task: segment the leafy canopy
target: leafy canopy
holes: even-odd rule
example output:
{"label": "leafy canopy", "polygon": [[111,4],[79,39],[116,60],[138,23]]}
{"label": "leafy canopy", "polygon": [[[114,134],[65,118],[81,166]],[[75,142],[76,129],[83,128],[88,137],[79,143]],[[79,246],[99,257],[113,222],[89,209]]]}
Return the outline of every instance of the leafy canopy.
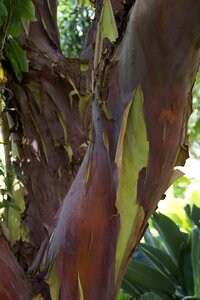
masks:
{"label": "leafy canopy", "polygon": [[30,21],[35,21],[35,11],[34,6],[31,0],[9,0],[11,1],[4,0],[0,0],[0,61],[1,61],[7,58],[11,65],[16,76],[20,82],[22,78],[22,72],[28,72],[28,61],[26,55],[24,51],[19,44],[18,39],[23,29],[27,35],[28,34],[29,24]]}
{"label": "leafy canopy", "polygon": [[58,13],[58,24],[60,33],[61,43],[61,47],[63,52],[65,56],[73,58],[78,57],[83,46],[86,36],[89,25],[94,15],[94,11],[89,4],[91,3],[82,1],[79,3],[76,1],[74,2],[70,0],[59,0]]}

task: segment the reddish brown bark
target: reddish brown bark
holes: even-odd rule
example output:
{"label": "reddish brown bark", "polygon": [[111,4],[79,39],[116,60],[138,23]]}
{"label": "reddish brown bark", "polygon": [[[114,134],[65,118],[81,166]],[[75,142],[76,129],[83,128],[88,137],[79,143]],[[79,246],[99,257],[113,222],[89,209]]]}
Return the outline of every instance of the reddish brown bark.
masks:
{"label": "reddish brown bark", "polygon": [[[73,88],[69,80],[69,75],[81,93],[85,94],[84,79],[79,69],[79,62],[66,60],[61,54],[56,22],[56,1],[48,1],[52,7],[50,12],[47,1],[43,1],[43,5],[36,2],[37,22],[32,24],[29,37],[22,40],[30,61],[30,72],[25,75],[21,84],[10,82],[10,87],[15,92],[16,106],[20,122],[18,144],[21,156],[19,163],[21,169],[27,177],[27,193],[24,220],[29,231],[31,240],[38,247],[48,234],[61,203],[64,197],[63,206],[58,215],[58,221],[50,238],[45,240],[32,268],[40,271],[44,277],[48,277],[53,263],[56,263],[56,271],[61,284],[59,288],[59,299],[80,300],[81,287],[85,300],[114,299],[121,282],[122,277],[132,252],[139,241],[146,227],[148,218],[156,208],[157,204],[168,186],[176,164],[184,164],[187,153],[187,122],[191,108],[191,91],[200,59],[200,26],[199,15],[200,1],[188,0],[170,2],[166,0],[140,0],[133,6],[127,19],[129,8],[125,7],[118,1],[112,1],[113,10],[118,17],[118,26],[122,33],[118,42],[114,44],[104,40],[104,54],[94,73],[93,105],[93,133],[90,145],[74,182],[69,170],[75,175],[83,155],[80,145],[87,139],[87,127],[82,124],[78,108],[78,100],[75,95],[71,110],[69,93]],[[130,237],[119,272],[116,277],[116,250],[119,233],[122,224],[116,206],[116,197],[119,177],[119,171],[116,164],[116,152],[125,110],[132,99],[136,86],[140,86],[144,97],[144,115],[149,146],[148,166],[140,170],[137,185],[137,203],[145,213],[137,222],[135,234]],[[64,133],[57,113],[61,111],[68,133],[67,142],[72,147],[74,155],[73,163],[69,165],[69,160],[64,149]],[[99,102],[100,98],[105,101],[112,118],[107,120]],[[109,144],[109,151],[106,146],[105,135]],[[97,6],[100,10],[102,2],[98,2]],[[42,17],[45,22],[47,31],[42,23]],[[99,19],[100,14],[98,10],[96,23]],[[89,44],[91,58],[93,50]],[[45,151],[41,136],[46,146]],[[123,32],[126,20],[127,26]],[[39,97],[41,106],[37,103]]]}
{"label": "reddish brown bark", "polygon": [[[86,189],[83,182],[87,171],[87,165],[88,157],[86,156],[79,172],[65,200],[54,232],[46,249],[45,260],[42,269],[46,274],[53,262],[52,258],[57,257],[57,268],[58,276],[63,283],[66,278],[69,284],[61,284],[60,291],[60,299],[79,299],[78,274],[82,286],[84,297],[88,299],[114,299],[130,256],[142,235],[149,217],[156,208],[158,202],[162,197],[169,184],[177,160],[183,165],[187,154],[186,124],[191,110],[191,91],[200,57],[199,45],[200,37],[199,33],[200,25],[198,17],[199,3],[188,1],[179,2],[175,0],[172,6],[168,1],[143,1],[136,2],[130,14],[130,18],[123,39],[116,47],[117,51],[106,60],[103,70],[100,65],[96,71],[97,74],[94,91],[93,115],[94,131],[92,145],[87,155],[91,155],[90,173]],[[144,110],[149,146],[149,155],[147,168],[141,170],[137,186],[137,202],[144,210],[143,219],[138,220],[136,235],[131,237],[116,282],[114,281],[115,251],[120,225],[120,217],[117,213],[115,205],[118,181],[117,176],[118,171],[115,161],[117,147],[124,110],[132,99],[134,91],[137,85],[141,86],[144,97]],[[106,120],[98,101],[99,97],[107,101],[108,108],[113,120]],[[109,142],[109,153],[107,152],[103,138],[105,132]],[[194,10],[188,11],[192,4]]]}
{"label": "reddish brown bark", "polygon": [[24,273],[23,272],[20,268],[15,258],[6,243],[3,237],[0,234],[0,254],[1,252],[0,259],[0,299],[5,300],[17,299],[19,300],[26,299],[30,299],[31,297],[30,291],[30,287]]}
{"label": "reddish brown bark", "polygon": [[[23,219],[29,231],[31,240],[38,247],[47,235],[55,215],[61,204],[64,196],[68,190],[79,166],[85,151],[79,146],[86,141],[87,129],[87,125],[82,123],[78,107],[78,99],[77,95],[73,95],[73,102],[71,108],[69,94],[73,89],[68,79],[72,80],[80,93],[85,94],[84,77],[80,70],[80,62],[77,60],[68,60],[62,56],[60,49],[56,21],[56,10],[53,9],[55,15],[52,19],[46,0],[43,5],[39,4],[36,5],[36,12],[37,22],[31,23],[29,36],[23,38],[23,43],[30,61],[30,70],[28,74],[24,74],[22,83],[13,82],[13,78],[10,79],[10,87],[15,94],[14,105],[17,109],[19,126],[18,127],[18,137],[17,142],[20,155],[19,163],[20,169],[27,178],[26,189],[27,187],[26,208]],[[66,144],[72,148],[73,152],[73,158],[71,162],[65,149]],[[45,31],[43,23],[44,21],[49,32]],[[66,134],[63,129],[63,123],[66,127]],[[53,8],[55,5],[55,1],[51,1]]]}

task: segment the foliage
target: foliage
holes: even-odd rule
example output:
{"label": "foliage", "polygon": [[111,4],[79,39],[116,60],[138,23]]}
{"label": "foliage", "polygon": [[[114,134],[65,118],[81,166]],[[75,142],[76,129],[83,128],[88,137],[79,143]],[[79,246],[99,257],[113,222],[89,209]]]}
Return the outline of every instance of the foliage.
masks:
{"label": "foliage", "polygon": [[162,299],[166,300],[175,299],[200,299],[200,283],[199,279],[200,269],[200,209],[195,205],[191,206],[187,205],[185,208],[185,216],[190,222],[192,230],[190,232],[182,231],[180,229],[173,220],[160,213],[155,213],[152,220],[154,228],[157,230],[157,234],[155,235],[148,229],[145,235],[145,243],[140,243],[128,268],[124,278],[122,286],[125,291],[135,299],[153,299],[157,300]]}
{"label": "foliage", "polygon": [[191,180],[185,176],[182,177],[177,180],[176,181],[173,186],[174,186],[174,195],[176,198],[180,198],[184,199],[185,197],[185,193],[188,187],[191,183]]}
{"label": "foliage", "polygon": [[74,2],[69,0],[59,0],[58,13],[58,22],[59,26],[60,34],[61,47],[65,56],[73,58],[78,57],[83,46],[86,36],[89,25],[94,14],[94,10],[85,3],[78,5],[77,1]]}
{"label": "foliage", "polygon": [[199,158],[200,156],[200,110],[200,69],[197,74],[196,81],[193,90],[193,112],[190,118],[189,123],[189,135],[190,147],[190,152],[192,155],[193,156]]}
{"label": "foliage", "polygon": [[[199,188],[200,180],[189,177],[183,176],[175,182],[173,186],[167,191],[166,196],[166,201],[160,201],[158,205],[158,210],[172,219],[182,230],[190,232],[192,228],[190,220],[186,217],[184,207],[189,204],[194,204],[199,207],[200,203],[200,195]],[[195,171],[193,165],[191,171]]]}
{"label": "foliage", "polygon": [[[21,212],[21,208],[19,207],[22,205],[18,205],[19,200],[17,196],[17,191],[23,187],[26,181],[26,177],[17,170],[14,161],[11,161],[10,165],[6,167],[3,161],[0,158],[0,209],[4,208],[8,208],[10,207],[15,209]],[[20,201],[21,203],[21,198]]]}
{"label": "foliage", "polygon": [[131,298],[131,296],[125,293],[123,289],[120,289],[118,295],[117,296],[117,300],[130,300]]}
{"label": "foliage", "polygon": [[0,61],[7,58],[11,65],[18,80],[21,81],[22,77],[22,72],[28,72],[28,61],[26,55],[24,51],[19,44],[18,39],[23,29],[28,34],[29,21],[35,21],[35,10],[33,4],[31,0],[13,0],[9,1],[5,0],[0,0]]}

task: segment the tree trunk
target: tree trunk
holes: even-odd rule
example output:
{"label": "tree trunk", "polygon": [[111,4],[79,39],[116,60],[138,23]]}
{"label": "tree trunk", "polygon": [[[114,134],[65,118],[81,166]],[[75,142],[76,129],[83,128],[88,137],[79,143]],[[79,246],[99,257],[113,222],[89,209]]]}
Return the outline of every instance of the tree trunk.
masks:
{"label": "tree trunk", "polygon": [[16,132],[18,136],[16,139],[19,155],[19,167],[21,171],[27,178],[26,185],[27,192],[26,199],[26,210],[24,214],[23,219],[29,231],[30,237],[34,244],[38,247],[47,235],[55,215],[59,208],[64,196],[68,190],[84,155],[84,150],[80,146],[86,141],[87,129],[82,122],[79,110],[79,99],[85,97],[85,85],[84,75],[80,70],[80,62],[77,60],[67,60],[62,56],[59,43],[56,21],[56,1],[51,1],[51,6],[50,8],[45,0],[43,4],[35,4],[36,8],[36,12],[37,22],[31,24],[29,36],[22,39],[22,43],[27,52],[27,55],[30,62],[30,68],[29,73],[24,74],[23,81],[19,83],[10,78],[10,87],[15,95],[14,103],[17,113],[19,125]]}
{"label": "tree trunk", "polygon": [[[29,241],[34,248],[29,258],[26,252],[23,266],[25,270],[30,266],[33,254],[41,247],[29,271],[37,275],[30,278],[44,278],[49,286],[52,299],[62,299],[111,300],[115,298],[131,255],[146,229],[148,219],[154,211],[167,188],[180,175],[175,166],[184,164],[187,157],[187,123],[191,110],[191,92],[200,58],[200,40],[199,1],[189,0],[178,1],[138,0],[135,4],[127,2],[127,7],[116,1],[104,0],[96,3],[96,19],[91,30],[93,44],[87,44],[87,48],[82,55],[85,59],[90,52],[88,76],[92,94],[88,93],[86,73],[80,72],[81,62],[77,60],[67,60],[61,55],[56,19],[56,0],[42,2],[35,1],[37,22],[31,24],[29,37],[21,37],[30,62],[30,69],[19,85],[10,74],[9,85],[15,96],[14,103],[17,114],[17,129],[15,133],[19,154],[18,167],[26,177],[26,207],[22,219],[29,233]],[[45,299],[49,297],[43,287],[37,289]],[[19,275],[19,290],[23,276]],[[15,299],[6,295],[4,299]],[[86,154],[84,148],[89,143]],[[28,293],[23,299],[29,299]],[[92,104],[88,105],[91,96]],[[92,113],[92,127],[90,120]],[[31,288],[26,292],[31,293]]]}

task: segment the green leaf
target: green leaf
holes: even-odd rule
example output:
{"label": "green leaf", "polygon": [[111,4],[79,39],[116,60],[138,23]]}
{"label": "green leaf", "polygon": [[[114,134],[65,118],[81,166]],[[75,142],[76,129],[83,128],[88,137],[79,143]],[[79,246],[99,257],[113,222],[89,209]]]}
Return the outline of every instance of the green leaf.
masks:
{"label": "green leaf", "polygon": [[94,5],[94,2],[89,0],[79,0],[78,3],[79,1],[78,7],[83,7],[85,4],[87,8],[89,6],[91,5]]}
{"label": "green leaf", "polygon": [[21,26],[25,21],[34,21],[36,20],[35,15],[35,9],[33,4],[31,0],[16,0],[15,2],[13,1],[6,1],[5,5],[6,3],[7,8],[11,15],[10,18],[10,24],[8,28],[8,34],[9,34],[13,37],[14,37],[18,38],[20,34],[21,30]]}
{"label": "green leaf", "polygon": [[179,262],[178,260],[179,265],[178,270],[179,268],[179,273],[180,283],[183,288],[187,293],[187,295],[193,295],[194,291],[194,283],[192,274],[192,270],[191,251],[191,240],[190,236],[189,236],[187,241],[182,245],[179,255]]}
{"label": "green leaf", "polygon": [[1,2],[0,3],[0,17],[7,17],[8,13],[6,6]]}
{"label": "green leaf", "polygon": [[4,203],[2,202],[0,202],[0,209],[5,208],[4,205]]}
{"label": "green leaf", "polygon": [[156,269],[167,276],[176,277],[178,272],[177,268],[175,264],[169,255],[165,252],[157,248],[152,247],[151,245],[140,243],[139,247],[145,255],[155,267]]}
{"label": "green leaf", "polygon": [[19,81],[21,81],[22,77],[22,73],[20,68],[18,62],[13,54],[12,48],[10,46],[8,42],[5,45],[5,52],[8,59],[11,65],[18,80]]}
{"label": "green leaf", "polygon": [[141,300],[163,300],[163,298],[162,298],[158,295],[152,292],[149,292],[144,294],[138,299]]}
{"label": "green leaf", "polygon": [[24,29],[26,36],[28,36],[29,30],[29,21],[26,19],[22,17],[21,20],[22,25]]}
{"label": "green leaf", "polygon": [[128,300],[132,298],[128,295],[126,294],[125,294],[123,290],[121,288],[117,296],[117,300]]}
{"label": "green leaf", "polygon": [[20,11],[21,15],[21,17],[30,21],[34,21],[36,20],[35,15],[35,9],[33,4],[31,0],[19,0],[17,1],[17,5],[16,9],[18,9]]}
{"label": "green leaf", "polygon": [[8,43],[9,43],[12,50],[13,54],[17,61],[22,72],[28,72],[28,61],[26,55],[24,51],[19,44],[17,40],[13,38],[14,39],[10,39]]}
{"label": "green leaf", "polygon": [[174,189],[174,195],[176,198],[180,198],[184,199],[185,197],[185,192],[187,189],[187,188],[191,182],[187,177],[184,176],[180,178],[175,181],[173,185]]}
{"label": "green leaf", "polygon": [[198,206],[199,208],[200,204],[200,191],[198,187],[198,184],[195,189],[195,185],[194,188],[191,192],[189,196],[190,203],[192,203]]}
{"label": "green leaf", "polygon": [[[149,244],[150,245],[155,248],[160,248],[158,249],[163,250],[162,243],[161,245],[160,241],[157,236],[153,236],[149,228],[148,228],[145,233],[144,237],[145,243]],[[149,221],[150,224],[151,220],[151,218]]]}
{"label": "green leaf", "polygon": [[146,265],[146,264],[135,261],[134,262],[132,261],[129,266],[127,270],[125,275],[125,279],[131,283],[134,286],[138,284],[142,284],[145,287],[151,289],[151,291],[158,292],[168,295],[173,295],[175,291],[176,287],[173,281],[168,277],[162,274],[155,269],[153,269],[149,266]]}
{"label": "green leaf", "polygon": [[124,291],[125,291],[130,295],[134,297],[137,297],[141,295],[140,291],[139,290],[136,286],[137,285],[132,286],[134,285],[124,277],[123,280],[121,287],[122,287]]}
{"label": "green leaf", "polygon": [[187,296],[182,299],[183,300],[199,300],[200,298],[198,298],[194,296]]}
{"label": "green leaf", "polygon": [[186,205],[185,210],[192,224],[198,226],[200,229],[200,207],[198,207],[194,204],[193,204],[191,209],[190,205]]}
{"label": "green leaf", "polygon": [[192,231],[192,265],[193,269],[194,287],[195,297],[199,298],[200,300],[200,229],[196,226],[195,225]]}
{"label": "green leaf", "polygon": [[16,76],[19,81],[21,81],[22,77],[22,72],[28,72],[28,59],[27,61],[26,55],[22,48],[20,46],[18,42],[13,38],[12,38],[8,40],[5,45],[5,49],[6,55],[10,62],[12,66]]}
{"label": "green leaf", "polygon": [[186,233],[181,232],[179,228],[171,219],[164,215],[160,213],[155,213],[153,216],[153,224],[154,226],[157,230],[160,236],[164,243],[164,244],[176,266],[178,266],[178,258],[180,250],[181,245],[186,241],[187,237]]}

